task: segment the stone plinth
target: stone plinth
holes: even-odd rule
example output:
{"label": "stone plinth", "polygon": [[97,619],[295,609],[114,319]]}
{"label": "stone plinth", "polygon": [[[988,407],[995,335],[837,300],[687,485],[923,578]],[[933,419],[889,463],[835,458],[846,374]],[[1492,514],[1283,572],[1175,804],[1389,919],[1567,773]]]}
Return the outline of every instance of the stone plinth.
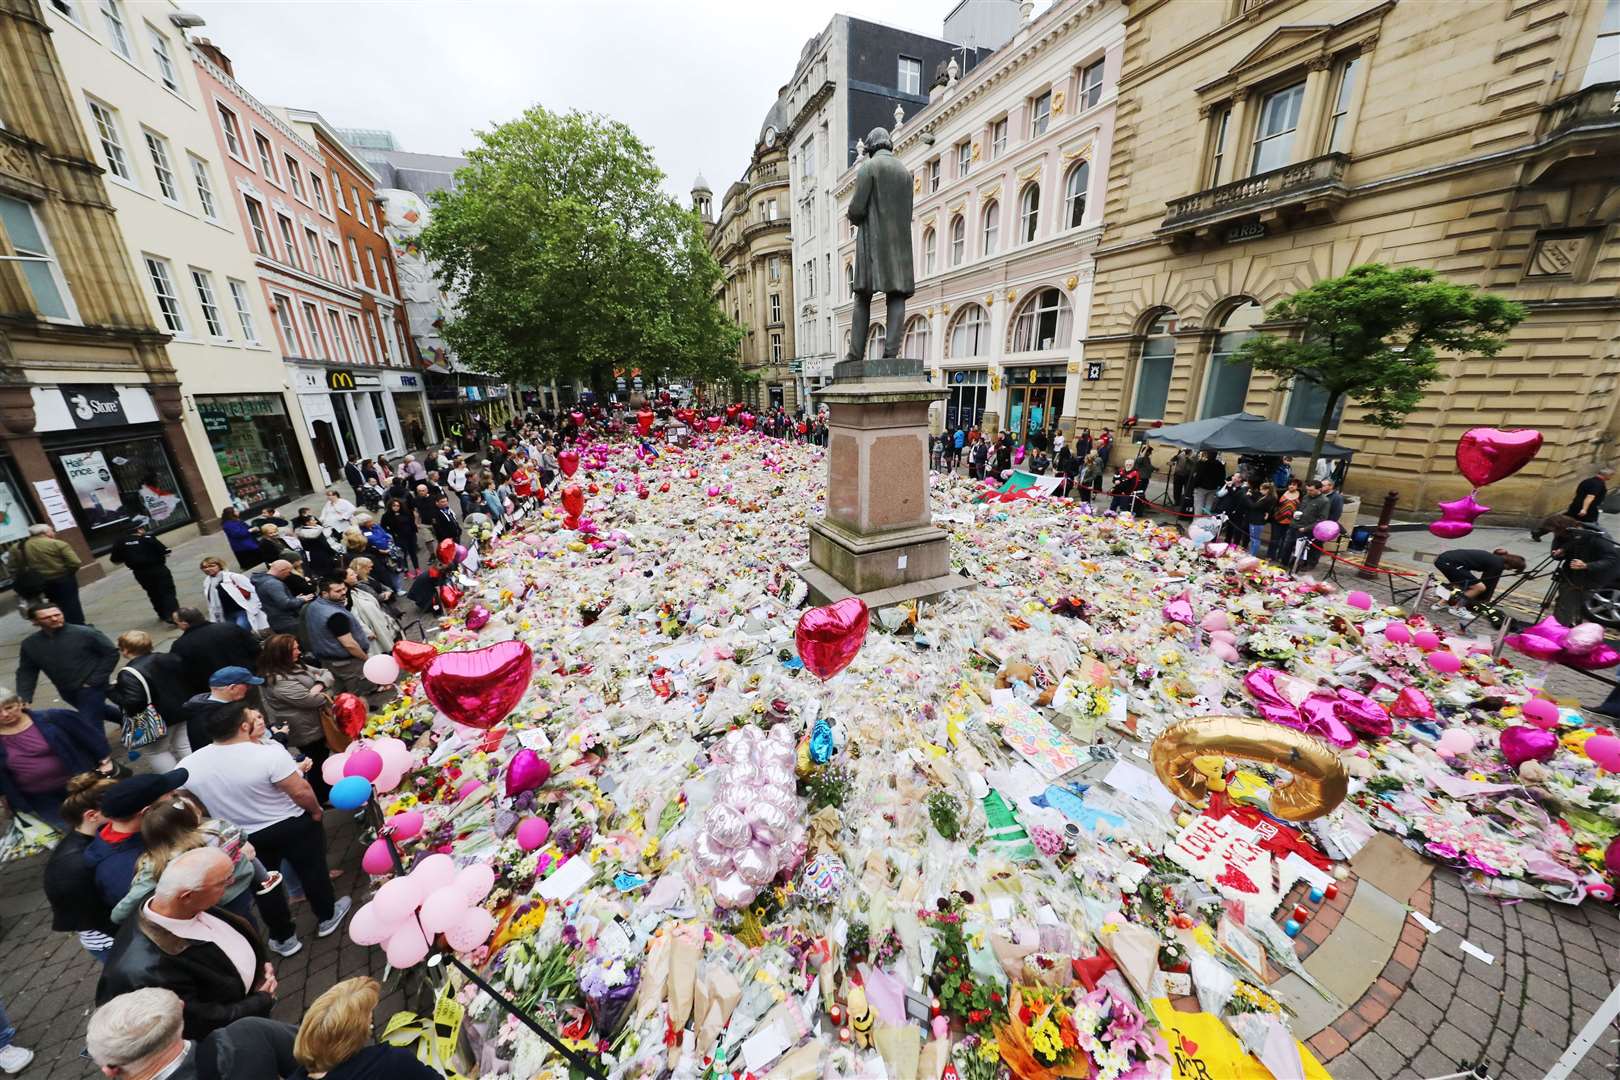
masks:
{"label": "stone plinth", "polygon": [[947,535],[932,524],[928,493],[928,412],[930,404],[944,398],[948,392],[914,376],[889,375],[850,381],[841,379],[815,395],[829,406],[828,489],[825,518],[810,525],[810,563],[799,569],[819,603],[859,594],[873,607],[931,596],[972,583],[950,572]]}

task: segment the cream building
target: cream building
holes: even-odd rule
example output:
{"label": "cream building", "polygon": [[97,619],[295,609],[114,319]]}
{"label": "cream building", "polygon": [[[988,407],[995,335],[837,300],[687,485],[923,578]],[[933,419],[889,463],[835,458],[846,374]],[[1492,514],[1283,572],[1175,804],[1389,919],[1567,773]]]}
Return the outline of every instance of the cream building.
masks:
{"label": "cream building", "polygon": [[[1127,8],[1118,0],[1060,0],[1026,23],[1009,43],[964,75],[953,60],[924,109],[903,121],[894,133],[896,156],[914,172],[914,260],[917,289],[909,304],[902,353],[923,360],[931,380],[948,387],[944,425],[1012,431],[1019,442],[1049,440],[1057,430],[1072,432],[1076,403],[1087,391],[1082,345],[1094,279],[1093,252],[1103,231],[1103,195],[1109,164]],[[838,304],[834,311],[838,337],[848,351],[854,240],[846,215],[855,173],[853,168],[838,183]],[[881,305],[874,305],[874,321],[864,348],[869,357],[882,353]]]}
{"label": "cream building", "polygon": [[1524,471],[1491,487],[1484,501],[1519,516],[1562,509],[1594,460],[1615,460],[1620,414],[1620,0],[1502,0],[1469,4],[1349,0],[1138,0],[1129,4],[1103,243],[1098,249],[1085,359],[1101,376],[1079,400],[1079,424],[1122,430],[1134,415],[1137,429],[1244,409],[1314,431],[1323,401],[1308,385],[1281,392],[1272,378],[1221,362],[1251,333],[1298,331],[1264,323],[1265,306],[1317,280],[1368,262],[1432,268],[1454,282],[1479,285],[1528,306],[1529,314],[1498,357],[1454,357],[1402,429],[1387,432],[1362,424],[1352,401],[1329,437],[1357,451],[1348,487],[1374,499],[1393,488],[1402,507],[1423,512],[1467,489],[1451,461],[1456,439],[1471,426],[1539,427],[1547,445]]}
{"label": "cream building", "polygon": [[155,325],[172,335],[167,349],[182,388],[185,430],[211,500],[216,507],[282,505],[320,481],[274,341],[271,319],[237,215],[183,28],[200,22],[171,2],[131,5],[119,0],[52,0],[43,7],[80,122],[90,138],[135,275]]}

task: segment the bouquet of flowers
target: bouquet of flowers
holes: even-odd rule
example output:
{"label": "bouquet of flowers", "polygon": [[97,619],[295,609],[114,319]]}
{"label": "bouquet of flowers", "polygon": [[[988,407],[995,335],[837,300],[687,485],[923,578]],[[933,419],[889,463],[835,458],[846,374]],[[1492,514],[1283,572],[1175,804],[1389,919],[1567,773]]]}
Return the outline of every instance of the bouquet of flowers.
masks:
{"label": "bouquet of flowers", "polygon": [[996,1035],[1001,1056],[1012,1068],[1014,1075],[1029,1080],[1049,1080],[1060,1077],[1084,1078],[1092,1075],[1091,1062],[1081,1045],[1075,1015],[1068,1002],[1068,991],[1042,987],[1022,986],[1014,989],[1006,1023],[998,1028]]}
{"label": "bouquet of flowers", "polygon": [[1075,1006],[1069,1018],[1076,1031],[1076,1042],[1095,1069],[1096,1080],[1146,1080],[1169,1076],[1168,1049],[1156,1030],[1148,1027],[1144,1013],[1106,984],[1100,984],[1097,989],[1085,995]]}

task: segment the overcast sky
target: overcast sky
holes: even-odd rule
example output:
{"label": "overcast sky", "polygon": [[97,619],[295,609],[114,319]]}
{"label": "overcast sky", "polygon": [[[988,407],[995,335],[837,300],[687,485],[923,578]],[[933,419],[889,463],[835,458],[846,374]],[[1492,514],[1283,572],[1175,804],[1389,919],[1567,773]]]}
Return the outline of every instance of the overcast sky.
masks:
{"label": "overcast sky", "polygon": [[[515,116],[531,105],[601,112],[626,124],[652,147],[674,193],[684,200],[695,175],[701,171],[718,194],[745,169],[761,124],[780,87],[790,78],[803,44],[838,11],[938,36],[952,0],[538,0],[501,3],[482,0],[394,0],[387,2],[180,0],[181,6],[207,19],[193,34],[210,38],[231,57],[239,82],[268,104],[315,109],[337,127],[390,128],[404,150],[455,155],[474,142],[474,132]],[[134,0],[130,7],[147,7],[152,0]]]}

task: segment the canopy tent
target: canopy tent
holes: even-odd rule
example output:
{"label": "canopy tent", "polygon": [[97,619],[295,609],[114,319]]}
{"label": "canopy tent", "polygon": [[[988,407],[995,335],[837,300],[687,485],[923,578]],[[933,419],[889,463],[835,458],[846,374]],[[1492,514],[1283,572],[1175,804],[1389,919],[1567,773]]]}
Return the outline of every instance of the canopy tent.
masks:
{"label": "canopy tent", "polygon": [[[1314,443],[1314,436],[1253,414],[1238,413],[1164,427],[1147,433],[1148,439],[1194,449],[1276,456],[1309,455]],[[1324,443],[1319,455],[1326,458],[1350,458],[1354,451],[1331,443]]]}

